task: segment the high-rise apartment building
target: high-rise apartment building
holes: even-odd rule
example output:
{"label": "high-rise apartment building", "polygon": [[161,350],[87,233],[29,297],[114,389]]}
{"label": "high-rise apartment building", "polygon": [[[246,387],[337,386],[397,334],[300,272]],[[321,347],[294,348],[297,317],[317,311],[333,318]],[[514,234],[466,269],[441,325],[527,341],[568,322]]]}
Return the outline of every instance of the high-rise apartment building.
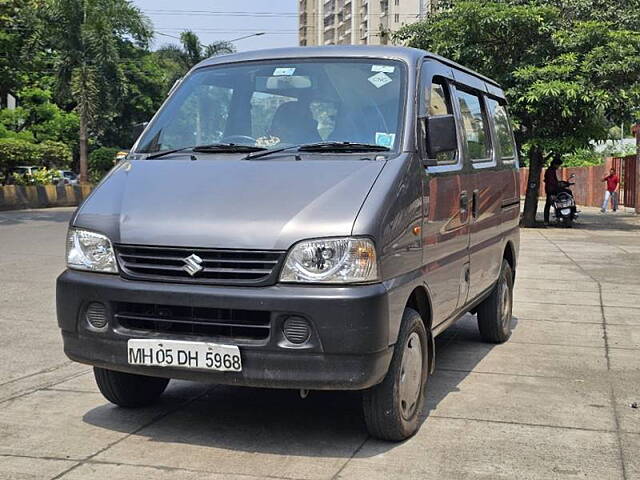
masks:
{"label": "high-rise apartment building", "polygon": [[375,44],[386,44],[389,40],[389,33],[398,29],[403,25],[418,21],[429,13],[436,2],[432,0],[299,0],[299,45]]}

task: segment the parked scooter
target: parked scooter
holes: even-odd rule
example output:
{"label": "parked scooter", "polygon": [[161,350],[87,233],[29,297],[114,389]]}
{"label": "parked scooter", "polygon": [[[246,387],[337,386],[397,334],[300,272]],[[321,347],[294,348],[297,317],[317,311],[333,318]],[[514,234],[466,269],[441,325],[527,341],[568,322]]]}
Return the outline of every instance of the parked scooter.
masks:
{"label": "parked scooter", "polygon": [[560,224],[567,228],[571,228],[575,219],[579,218],[573,193],[569,187],[576,184],[569,181],[575,177],[575,174],[571,174],[568,181],[559,181],[559,192],[555,197],[553,204],[556,221]]}

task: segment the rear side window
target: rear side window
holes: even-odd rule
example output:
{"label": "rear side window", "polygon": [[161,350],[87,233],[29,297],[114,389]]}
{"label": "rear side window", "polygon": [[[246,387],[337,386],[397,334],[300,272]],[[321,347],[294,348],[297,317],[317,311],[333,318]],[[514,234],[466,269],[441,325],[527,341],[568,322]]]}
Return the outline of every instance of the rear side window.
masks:
{"label": "rear side window", "polygon": [[489,99],[488,104],[495,122],[496,134],[500,149],[502,159],[507,160],[514,159],[515,155],[515,146],[512,128],[505,106],[492,99]]}
{"label": "rear side window", "polygon": [[470,157],[472,161],[486,161],[490,160],[491,145],[487,125],[488,125],[480,97],[464,91],[458,90],[457,95],[460,108],[463,125],[465,139]]}
{"label": "rear side window", "polygon": [[[440,116],[453,114],[450,98],[449,90],[447,86],[444,82],[435,79],[431,85],[428,108],[428,116]],[[450,151],[448,152],[442,152],[438,153],[436,159],[438,164],[445,165],[455,164],[457,160],[456,158],[457,152],[455,151]]]}

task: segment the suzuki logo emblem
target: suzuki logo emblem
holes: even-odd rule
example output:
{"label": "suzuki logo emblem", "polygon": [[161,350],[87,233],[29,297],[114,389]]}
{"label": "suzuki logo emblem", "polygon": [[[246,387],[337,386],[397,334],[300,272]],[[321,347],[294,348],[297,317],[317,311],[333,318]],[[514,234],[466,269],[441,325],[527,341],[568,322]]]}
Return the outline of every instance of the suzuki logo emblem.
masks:
{"label": "suzuki logo emblem", "polygon": [[200,257],[195,254],[191,254],[191,255],[183,259],[183,262],[186,264],[182,267],[189,275],[193,276],[198,273],[205,268],[201,265],[203,261]]}

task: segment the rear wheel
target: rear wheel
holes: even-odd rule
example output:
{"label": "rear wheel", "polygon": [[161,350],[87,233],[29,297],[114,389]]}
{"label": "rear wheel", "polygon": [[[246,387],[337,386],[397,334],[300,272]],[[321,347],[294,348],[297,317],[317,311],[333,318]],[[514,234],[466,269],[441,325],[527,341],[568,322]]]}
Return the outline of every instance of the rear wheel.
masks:
{"label": "rear wheel", "polygon": [[400,441],[412,436],[418,429],[424,402],[424,390],[428,374],[428,350],[429,346],[427,334],[419,313],[412,309],[406,308],[403,317],[402,324],[390,366],[383,382],[365,391],[363,395],[363,410],[368,431],[373,436],[383,440]]}
{"label": "rear wheel", "polygon": [[497,283],[492,292],[477,308],[478,325],[482,339],[487,342],[496,343],[502,343],[509,339],[512,329],[513,278],[513,273],[511,267],[507,261],[503,258],[501,270]]}
{"label": "rear wheel", "polygon": [[165,390],[170,379],[132,374],[94,367],[94,376],[99,389],[103,396],[109,401],[122,407],[140,407],[147,406],[155,402]]}

